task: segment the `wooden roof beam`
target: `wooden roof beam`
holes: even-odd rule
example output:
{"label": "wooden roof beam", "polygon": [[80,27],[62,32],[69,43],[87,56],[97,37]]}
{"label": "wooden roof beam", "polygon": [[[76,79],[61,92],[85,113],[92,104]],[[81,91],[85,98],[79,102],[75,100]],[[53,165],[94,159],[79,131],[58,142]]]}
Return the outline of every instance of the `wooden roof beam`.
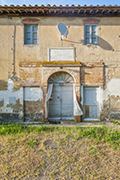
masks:
{"label": "wooden roof beam", "polygon": [[104,9],[100,12],[103,13],[107,10],[105,9]]}
{"label": "wooden roof beam", "polygon": [[16,11],[12,9],[12,12],[15,13],[16,13]]}
{"label": "wooden roof beam", "polygon": [[67,13],[70,11],[66,10],[66,14]]}
{"label": "wooden roof beam", "polygon": [[19,9],[17,10],[21,13],[23,12]]}
{"label": "wooden roof beam", "polygon": [[107,13],[112,13],[114,11],[111,9],[107,11],[109,12]]}
{"label": "wooden roof beam", "polygon": [[6,12],[9,13],[10,13],[10,10],[5,9]]}
{"label": "wooden roof beam", "polygon": [[107,9],[105,13],[105,14],[109,14],[109,10]]}
{"label": "wooden roof beam", "polygon": [[30,9],[30,12],[33,13],[33,11],[34,10]]}
{"label": "wooden roof beam", "polygon": [[92,9],[88,12],[91,13],[93,12],[93,9]]}
{"label": "wooden roof beam", "polygon": [[36,12],[39,13],[39,9],[36,9]]}
{"label": "wooden roof beam", "polygon": [[73,13],[76,11],[73,9],[72,12]]}
{"label": "wooden roof beam", "polygon": [[25,12],[27,13],[30,12],[26,9],[23,9],[22,12],[26,11]]}
{"label": "wooden roof beam", "polygon": [[41,9],[42,13],[45,13],[44,9]]}
{"label": "wooden roof beam", "polygon": [[119,10],[117,9],[116,9],[112,12],[115,13]]}
{"label": "wooden roof beam", "polygon": [[50,8],[49,11],[50,15],[52,12],[52,10]]}
{"label": "wooden roof beam", "polygon": [[82,11],[79,9],[78,12],[78,14]]}
{"label": "wooden roof beam", "polygon": [[99,9],[98,9],[94,12],[97,13],[99,12]]}

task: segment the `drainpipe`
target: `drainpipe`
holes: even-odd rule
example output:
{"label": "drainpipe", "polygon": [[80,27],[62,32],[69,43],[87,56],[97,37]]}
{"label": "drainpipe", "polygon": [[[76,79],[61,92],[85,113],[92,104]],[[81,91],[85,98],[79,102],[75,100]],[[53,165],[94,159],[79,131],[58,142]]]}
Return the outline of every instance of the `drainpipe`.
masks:
{"label": "drainpipe", "polygon": [[15,45],[16,31],[16,26],[15,24],[14,29],[13,42],[13,64],[12,62],[13,68],[13,73],[12,71],[14,77],[16,75],[15,68]]}
{"label": "drainpipe", "polygon": [[10,66],[9,53],[9,17],[7,15],[7,37],[8,41],[7,39],[8,43],[8,80],[10,77]]}

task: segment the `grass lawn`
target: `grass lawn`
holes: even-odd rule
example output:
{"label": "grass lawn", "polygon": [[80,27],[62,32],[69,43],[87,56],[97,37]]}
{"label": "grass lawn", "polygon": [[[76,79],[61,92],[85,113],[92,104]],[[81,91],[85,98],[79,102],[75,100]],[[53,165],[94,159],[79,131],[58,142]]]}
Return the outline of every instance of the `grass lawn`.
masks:
{"label": "grass lawn", "polygon": [[16,125],[15,124],[11,125],[1,125],[0,128],[0,180],[15,180],[19,179],[24,180],[64,180],[94,180],[94,179],[98,180],[106,179],[110,180],[114,179],[116,180],[120,180],[120,131],[113,130],[109,128],[103,127],[60,127],[53,127],[41,126],[37,127],[29,126],[24,126],[20,124]]}

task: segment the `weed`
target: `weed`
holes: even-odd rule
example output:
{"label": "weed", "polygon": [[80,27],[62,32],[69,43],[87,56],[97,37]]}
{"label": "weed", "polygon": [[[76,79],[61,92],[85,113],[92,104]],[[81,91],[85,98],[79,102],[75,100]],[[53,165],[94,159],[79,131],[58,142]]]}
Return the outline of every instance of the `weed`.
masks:
{"label": "weed", "polygon": [[63,137],[68,139],[69,137],[70,139],[70,134],[69,136],[68,134]]}
{"label": "weed", "polygon": [[117,125],[120,125],[120,123],[117,121],[113,121],[111,122]]}
{"label": "weed", "polygon": [[38,144],[38,139],[34,140],[32,140],[26,144],[30,145],[28,146],[33,146],[33,147],[38,145],[39,143]]}

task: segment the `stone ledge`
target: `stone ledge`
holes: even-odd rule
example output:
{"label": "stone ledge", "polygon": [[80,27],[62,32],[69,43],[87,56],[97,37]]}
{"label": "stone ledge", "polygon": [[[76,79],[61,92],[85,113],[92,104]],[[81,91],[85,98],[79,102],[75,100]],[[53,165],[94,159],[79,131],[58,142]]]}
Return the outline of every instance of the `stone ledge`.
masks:
{"label": "stone ledge", "polygon": [[91,62],[93,63],[87,62],[82,62],[76,61],[78,62],[66,61],[50,61],[52,62],[44,61],[45,62],[40,61],[36,62],[35,60],[35,62],[31,61],[32,62],[21,62],[19,63],[19,67],[48,67],[46,66],[53,67],[65,66],[70,67],[68,66],[77,67],[75,66],[79,67],[83,66],[84,67],[103,67],[104,65],[104,63],[102,62]]}

